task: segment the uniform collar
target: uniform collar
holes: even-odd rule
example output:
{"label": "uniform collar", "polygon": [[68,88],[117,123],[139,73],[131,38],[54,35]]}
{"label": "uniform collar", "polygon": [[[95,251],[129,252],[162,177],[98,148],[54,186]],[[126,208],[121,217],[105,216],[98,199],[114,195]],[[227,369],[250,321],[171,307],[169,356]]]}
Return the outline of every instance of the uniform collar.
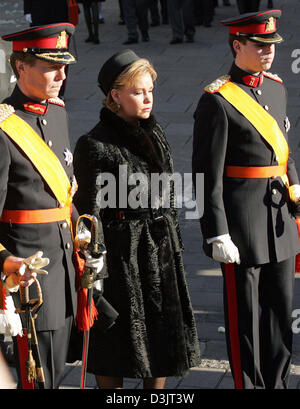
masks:
{"label": "uniform collar", "polygon": [[258,75],[253,75],[241,69],[234,63],[231,68],[230,72],[229,73],[231,76],[232,81],[254,88],[262,85],[264,78],[263,72]]}
{"label": "uniform collar", "polygon": [[38,103],[30,101],[28,101],[24,103],[23,106],[25,110],[38,115],[43,115],[47,112],[48,106],[49,105],[45,105]]}
{"label": "uniform collar", "polygon": [[36,115],[45,115],[48,109],[48,102],[44,103],[42,103],[32,100],[22,93],[18,86],[16,84],[15,90],[14,88],[13,92],[9,98],[7,98],[7,102],[12,104],[15,108],[20,110],[23,111],[29,112]]}

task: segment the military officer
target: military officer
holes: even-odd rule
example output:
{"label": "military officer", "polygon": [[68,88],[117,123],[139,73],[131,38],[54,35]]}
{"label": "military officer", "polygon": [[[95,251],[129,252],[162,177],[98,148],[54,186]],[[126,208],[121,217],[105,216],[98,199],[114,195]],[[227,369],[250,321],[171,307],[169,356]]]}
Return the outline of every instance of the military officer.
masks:
{"label": "military officer", "polygon": [[292,344],[291,318],[293,301],[294,264],[295,256],[299,251],[299,242],[295,220],[291,212],[291,204],[299,199],[299,182],[294,163],[289,153],[287,138],[289,124],[286,114],[286,92],[282,79],[268,71],[274,59],[275,45],[283,40],[277,32],[276,24],[281,14],[281,10],[270,10],[257,13],[250,13],[226,20],[221,23],[229,29],[229,40],[234,57],[234,62],[229,72],[206,87],[194,114],[193,173],[204,173],[204,214],[200,221],[205,253],[221,263],[224,282],[225,325],[229,357],[236,388],[286,388],[291,360]]}
{"label": "military officer", "polygon": [[[12,94],[0,106],[0,244],[0,267],[4,277],[14,277],[16,283],[21,284],[18,272],[25,258],[41,250],[51,263],[47,266],[48,275],[39,276],[43,297],[43,304],[35,320],[45,379],[45,388],[57,388],[62,378],[66,357],[70,330],[76,309],[75,272],[72,260],[73,247],[71,228],[71,217],[76,218],[75,209],[72,216],[72,198],[75,188],[75,180],[73,176],[72,157],[69,142],[67,118],[64,102],[57,97],[65,76],[65,66],[76,62],[68,50],[69,37],[74,33],[74,26],[68,23],[59,23],[50,25],[35,27],[16,33],[3,36],[3,40],[12,41],[13,49],[10,61],[17,78],[17,84]],[[22,373],[21,353],[22,337],[15,338],[15,351],[19,356],[18,365],[20,377]],[[34,292],[35,286],[31,285],[33,277],[29,270],[21,277],[22,285],[30,285],[30,293]],[[21,387],[31,387],[23,378]]]}

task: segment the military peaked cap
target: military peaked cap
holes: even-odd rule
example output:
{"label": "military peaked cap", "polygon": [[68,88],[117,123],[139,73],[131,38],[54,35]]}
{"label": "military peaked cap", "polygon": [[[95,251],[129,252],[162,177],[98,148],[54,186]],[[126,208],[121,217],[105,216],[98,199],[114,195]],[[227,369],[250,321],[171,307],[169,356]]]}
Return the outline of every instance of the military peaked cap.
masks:
{"label": "military peaked cap", "polygon": [[246,38],[252,41],[271,44],[276,43],[283,41],[282,37],[277,33],[276,21],[280,18],[281,14],[281,10],[269,10],[265,11],[242,14],[234,18],[228,19],[221,21],[221,24],[229,27],[229,33]]}
{"label": "military peaked cap", "polygon": [[69,23],[57,23],[53,24],[32,27],[26,30],[2,36],[2,39],[6,41],[12,41],[13,45],[12,46],[14,52],[22,52],[31,54],[40,59],[51,62],[63,64],[69,64],[77,62],[74,57],[69,51],[69,40],[75,30],[75,26]]}

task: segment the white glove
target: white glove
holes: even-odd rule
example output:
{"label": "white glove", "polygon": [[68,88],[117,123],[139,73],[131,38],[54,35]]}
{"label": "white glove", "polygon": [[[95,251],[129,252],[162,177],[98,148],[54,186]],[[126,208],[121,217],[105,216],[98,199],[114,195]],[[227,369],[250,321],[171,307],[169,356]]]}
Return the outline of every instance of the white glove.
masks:
{"label": "white glove", "polygon": [[224,235],[224,236],[212,242],[212,256],[214,260],[224,263],[235,263],[240,264],[240,257],[238,248],[235,245],[232,241],[229,235]]}
{"label": "white glove", "polygon": [[85,264],[86,267],[91,267],[96,269],[96,273],[98,274],[102,269],[104,264],[103,256],[98,257],[100,258],[96,258],[88,257]]}
{"label": "white glove", "polygon": [[300,197],[300,185],[296,184],[289,187],[289,191],[290,199],[294,202],[295,202],[299,201]]}
{"label": "white glove", "polygon": [[[48,272],[44,270],[42,270],[42,267],[44,267],[48,265],[50,261],[48,258],[42,258],[43,253],[42,251],[38,251],[38,252],[31,256],[23,260],[23,262],[19,270],[19,274],[20,276],[24,275],[24,274],[27,269],[30,270],[30,273],[41,274],[48,274]],[[10,292],[17,292],[19,288],[19,284],[15,282],[15,275],[13,274],[14,275],[9,275],[5,281],[5,289]]]}
{"label": "white glove", "polygon": [[22,331],[22,326],[19,314],[15,313],[15,308],[12,296],[7,295],[5,299],[6,309],[4,310],[0,310],[0,333],[9,336],[14,336],[18,335],[22,336],[23,332]]}
{"label": "white glove", "polygon": [[27,13],[29,14],[25,14],[25,18],[27,22],[32,23],[32,19],[31,14]]}

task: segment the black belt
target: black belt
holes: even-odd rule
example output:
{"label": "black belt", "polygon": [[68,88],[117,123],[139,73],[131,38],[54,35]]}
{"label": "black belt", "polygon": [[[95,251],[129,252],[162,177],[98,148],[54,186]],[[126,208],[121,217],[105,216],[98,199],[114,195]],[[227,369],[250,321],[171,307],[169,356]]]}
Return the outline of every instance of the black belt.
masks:
{"label": "black belt", "polygon": [[112,220],[126,220],[145,219],[149,219],[156,220],[161,218],[167,213],[168,209],[159,208],[157,209],[153,208],[127,209],[116,209],[108,208],[100,211],[101,219]]}

